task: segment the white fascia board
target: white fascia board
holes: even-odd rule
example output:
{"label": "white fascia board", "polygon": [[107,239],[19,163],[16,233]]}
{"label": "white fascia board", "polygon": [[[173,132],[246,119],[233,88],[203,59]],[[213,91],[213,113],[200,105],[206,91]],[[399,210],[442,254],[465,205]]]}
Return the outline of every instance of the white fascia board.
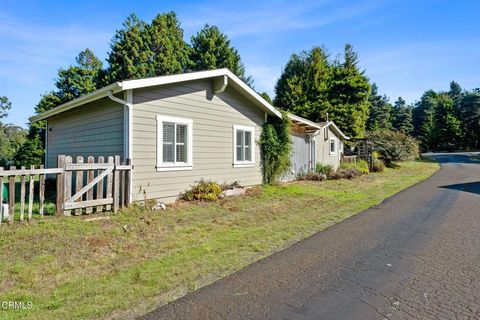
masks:
{"label": "white fascia board", "polygon": [[43,113],[29,118],[30,121],[33,122],[39,121],[60,113],[77,107],[82,105],[102,98],[107,96],[108,91],[112,91],[114,93],[122,91],[118,82],[102,88],[90,93],[56,107]]}
{"label": "white fascia board", "polygon": [[130,90],[142,88],[176,83],[217,77],[222,76],[226,76],[231,79],[228,83],[232,85],[251,101],[266,112],[277,117],[281,117],[281,113],[277,110],[269,103],[228,69],[218,69],[212,70],[195,72],[173,75],[162,76],[142,79],[121,81],[97,90],[91,93],[61,105],[53,109],[36,116],[29,118],[33,122],[45,119],[54,115],[107,96],[108,91],[115,93],[126,90]]}

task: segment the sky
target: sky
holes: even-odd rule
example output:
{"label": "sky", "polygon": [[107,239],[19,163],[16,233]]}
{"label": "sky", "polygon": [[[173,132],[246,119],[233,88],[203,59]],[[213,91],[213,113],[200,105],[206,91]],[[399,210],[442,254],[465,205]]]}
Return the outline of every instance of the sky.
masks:
{"label": "sky", "polygon": [[98,1],[22,1],[0,0],[0,96],[7,96],[12,103],[11,115],[4,121],[25,127],[41,94],[54,89],[54,81],[59,68],[74,64],[76,55],[85,48],[89,48],[105,62],[111,39],[129,13],[136,13],[139,18],[149,22],[160,12],[176,11],[187,41],[207,23],[218,27],[227,34],[240,54],[248,74],[253,76],[255,89],[260,92],[265,91],[273,97],[275,84],[291,54],[317,46],[325,46],[333,59],[341,53],[346,42],[352,44],[359,55],[361,67],[372,82],[377,82],[380,93],[385,94],[393,101],[400,96],[411,103],[419,99],[423,92],[430,89],[447,91],[450,81],[455,80],[465,89],[480,87],[480,18],[480,1],[460,0],[404,0],[338,1],[330,0],[308,1],[159,1]]}

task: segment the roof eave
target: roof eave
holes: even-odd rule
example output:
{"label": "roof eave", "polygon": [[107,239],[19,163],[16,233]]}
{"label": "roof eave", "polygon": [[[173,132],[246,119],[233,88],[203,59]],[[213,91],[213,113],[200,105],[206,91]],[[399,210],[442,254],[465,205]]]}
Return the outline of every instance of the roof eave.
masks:
{"label": "roof eave", "polygon": [[112,91],[115,93],[123,90],[121,82],[117,82],[112,84],[80,97],[76,99],[70,101],[52,109],[38,115],[30,117],[29,119],[31,122],[35,122],[43,120],[55,115],[77,107],[84,104],[94,101],[107,96],[108,91]]}

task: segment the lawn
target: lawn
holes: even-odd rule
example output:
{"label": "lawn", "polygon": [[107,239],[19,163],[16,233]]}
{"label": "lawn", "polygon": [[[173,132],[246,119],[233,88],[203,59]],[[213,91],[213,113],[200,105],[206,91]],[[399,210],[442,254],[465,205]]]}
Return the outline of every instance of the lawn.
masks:
{"label": "lawn", "polygon": [[[363,176],[354,180],[331,180],[323,182],[297,182],[275,186],[252,188],[246,196],[227,198],[214,203],[188,204],[177,204],[166,211],[147,211],[140,208],[131,208],[115,215],[94,215],[87,217],[74,217],[37,219],[24,225],[2,226],[0,230],[0,301],[31,301],[34,307],[23,310],[0,310],[0,318],[59,319],[123,318],[142,314],[162,304],[236,271],[253,262],[379,203],[384,199],[432,175],[439,167],[438,163],[422,162],[408,162],[395,169],[388,169],[382,173]],[[93,217],[101,217],[101,220],[84,221]]]}

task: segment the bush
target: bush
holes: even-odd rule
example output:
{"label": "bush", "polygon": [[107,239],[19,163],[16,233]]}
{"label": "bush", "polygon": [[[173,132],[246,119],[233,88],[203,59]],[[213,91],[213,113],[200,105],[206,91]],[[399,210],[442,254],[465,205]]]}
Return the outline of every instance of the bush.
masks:
{"label": "bush", "polygon": [[413,138],[400,131],[380,130],[379,131],[369,132],[366,136],[373,144],[373,151],[378,152],[385,165],[389,167],[394,167],[396,162],[412,160],[419,156],[419,143]]}
{"label": "bush", "polygon": [[218,199],[222,193],[222,189],[217,182],[213,181],[203,180],[198,181],[193,185],[191,185],[191,189],[185,191],[182,197],[183,200],[190,201],[198,200],[205,201],[214,201]]}
{"label": "bush", "polygon": [[340,168],[335,172],[330,175],[330,178],[335,180],[340,179],[352,179],[359,176],[363,175],[363,172],[355,168]]}
{"label": "bush", "polygon": [[385,166],[384,162],[380,159],[379,160],[379,156],[375,151],[372,156],[372,162],[371,171],[374,172],[383,172],[385,168]]}
{"label": "bush", "polygon": [[360,160],[355,163],[342,163],[340,167],[340,169],[354,169],[359,171],[364,174],[368,174],[370,172],[368,162],[364,160]]}
{"label": "bush", "polygon": [[322,181],[327,179],[327,175],[326,174],[313,171],[308,171],[310,172],[300,174],[297,176],[297,180],[307,180],[318,181]]}
{"label": "bush", "polygon": [[326,176],[330,176],[330,175],[333,171],[333,167],[330,165],[326,165],[319,163],[317,163],[315,167],[315,171],[316,173],[320,173],[326,175]]}

